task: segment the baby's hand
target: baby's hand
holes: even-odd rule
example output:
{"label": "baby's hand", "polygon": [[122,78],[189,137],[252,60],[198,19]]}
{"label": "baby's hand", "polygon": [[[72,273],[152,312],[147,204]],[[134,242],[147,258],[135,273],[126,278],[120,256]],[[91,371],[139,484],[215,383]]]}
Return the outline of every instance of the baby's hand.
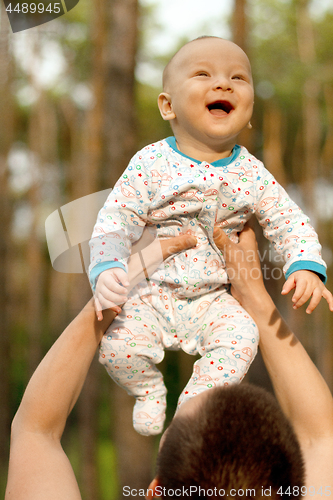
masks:
{"label": "baby's hand", "polygon": [[313,272],[306,270],[300,270],[291,274],[282,288],[282,294],[288,294],[291,290],[295,288],[295,292],[292,298],[293,308],[297,309],[301,306],[311,297],[312,297],[310,302],[306,309],[306,313],[310,314],[318,305],[322,297],[326,299],[330,310],[333,311],[333,297],[330,291],[325,286],[318,276]]}
{"label": "baby's hand", "polygon": [[127,277],[127,273],[121,268],[115,267],[102,272],[99,276],[97,281],[94,298],[95,307],[97,318],[100,322],[103,318],[102,309],[111,309],[119,314],[122,311],[118,304],[123,304],[126,300],[128,291],[126,287],[130,284]]}

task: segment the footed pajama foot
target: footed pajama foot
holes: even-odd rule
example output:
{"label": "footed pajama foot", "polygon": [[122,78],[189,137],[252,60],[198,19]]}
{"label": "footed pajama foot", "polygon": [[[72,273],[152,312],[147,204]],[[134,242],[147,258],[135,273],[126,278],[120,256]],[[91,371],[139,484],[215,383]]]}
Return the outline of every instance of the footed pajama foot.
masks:
{"label": "footed pajama foot", "polygon": [[151,435],[156,435],[162,432],[165,419],[166,403],[166,395],[156,395],[152,394],[146,397],[137,397],[136,400],[133,411],[133,424],[134,428],[139,434],[148,436]]}

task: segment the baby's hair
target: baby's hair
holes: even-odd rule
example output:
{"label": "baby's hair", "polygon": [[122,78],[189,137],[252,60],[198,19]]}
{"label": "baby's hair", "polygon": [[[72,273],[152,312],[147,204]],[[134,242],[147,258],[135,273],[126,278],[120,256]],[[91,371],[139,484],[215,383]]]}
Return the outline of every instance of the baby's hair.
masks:
{"label": "baby's hair", "polygon": [[189,44],[190,44],[199,40],[207,39],[211,39],[228,40],[221,37],[216,36],[212,35],[202,35],[186,43],[181,47],[177,50],[177,51],[170,59],[164,69],[162,79],[163,90],[166,90],[168,78],[169,78],[170,68],[174,59],[182,48]]}
{"label": "baby's hair", "polygon": [[162,81],[163,89],[165,89],[169,71],[171,64],[175,57],[182,48],[187,45],[198,40],[213,38],[219,39],[223,40],[223,38],[215,36],[206,35],[202,35],[186,43],[179,49],[177,51],[170,59],[164,69],[163,74]]}
{"label": "baby's hair", "polygon": [[204,35],[200,36],[188,42],[189,43],[190,43],[197,40],[208,38],[215,38],[222,39],[224,38],[212,35]]}

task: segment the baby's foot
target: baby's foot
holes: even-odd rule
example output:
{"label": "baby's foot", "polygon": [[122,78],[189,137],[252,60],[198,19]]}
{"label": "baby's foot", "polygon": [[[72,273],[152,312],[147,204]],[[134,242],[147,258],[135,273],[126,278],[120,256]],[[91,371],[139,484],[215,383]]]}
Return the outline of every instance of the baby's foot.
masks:
{"label": "baby's foot", "polygon": [[159,396],[151,394],[150,396],[144,397],[137,397],[136,400],[133,411],[133,425],[135,430],[142,435],[156,435],[162,432],[165,418],[166,404],[166,395],[159,395]]}
{"label": "baby's foot", "polygon": [[186,387],[183,391],[179,397],[177,405],[176,414],[182,404],[190,399],[191,399],[201,393],[209,389],[210,388],[200,386],[193,384],[194,385],[190,388]]}

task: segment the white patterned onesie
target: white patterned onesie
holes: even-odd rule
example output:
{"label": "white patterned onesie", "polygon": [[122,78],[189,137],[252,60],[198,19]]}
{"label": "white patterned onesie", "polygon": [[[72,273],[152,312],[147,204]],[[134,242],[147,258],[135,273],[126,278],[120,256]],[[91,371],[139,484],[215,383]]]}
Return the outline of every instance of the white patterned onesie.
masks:
{"label": "white patterned onesie", "polygon": [[198,242],[195,247],[170,257],[153,274],[148,281],[144,280],[131,291],[121,312],[110,326],[101,343],[100,360],[114,380],[136,398],[133,415],[134,428],[142,434],[158,434],[162,429],[165,416],[166,392],[162,375],[155,365],[163,360],[164,348],[181,349],[190,354],[200,354],[201,358],[195,362],[192,376],[179,398],[179,404],[202,391],[215,386],[237,383],[243,378],[256,354],[258,342],[258,330],[253,320],[228,292],[228,279],[222,254],[216,246],[212,236],[215,224],[221,227],[234,240],[251,216],[255,214],[267,237],[285,260],[284,271],[287,277],[296,270],[305,269],[315,272],[326,280],[326,267],[321,257],[317,234],[309,224],[309,220],[260,162],[243,147],[235,146],[231,156],[209,164],[191,158],[178,151],[174,136],[148,146],[136,154],[115,186],[99,214],[90,243],[91,251],[90,279],[93,289],[100,272],[112,267],[123,267],[126,271],[132,243],[139,240],[146,225],[160,238],[172,237],[185,232],[195,235]]}

